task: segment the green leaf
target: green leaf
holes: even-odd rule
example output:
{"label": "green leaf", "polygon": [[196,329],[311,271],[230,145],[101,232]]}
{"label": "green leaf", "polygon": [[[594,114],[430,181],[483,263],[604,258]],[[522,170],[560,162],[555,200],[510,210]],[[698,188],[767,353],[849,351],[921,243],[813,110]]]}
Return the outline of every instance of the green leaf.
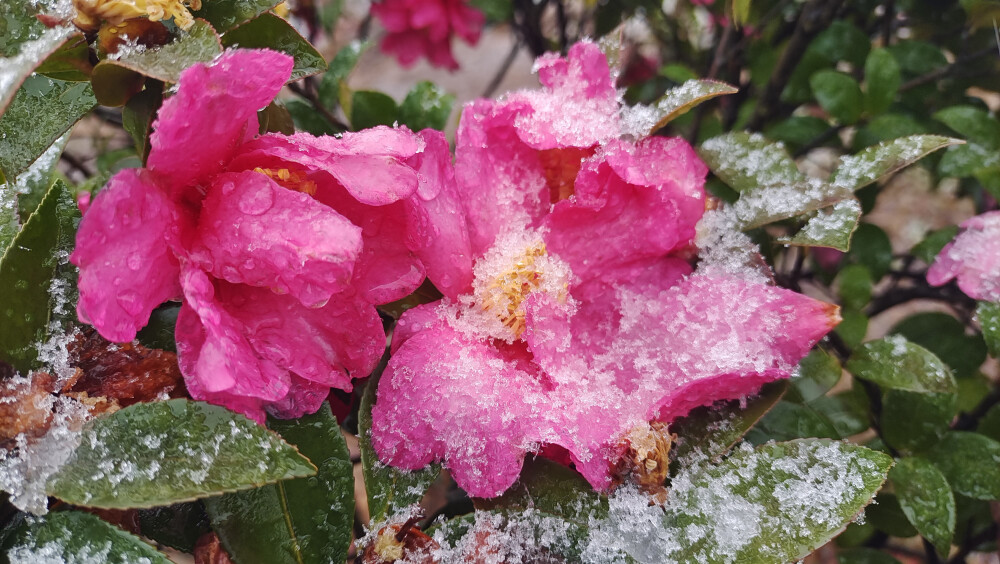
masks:
{"label": "green leaf", "polygon": [[586,528],[591,517],[605,517],[608,512],[608,504],[606,496],[595,492],[590,484],[578,473],[562,465],[540,457],[535,457],[525,461],[522,472],[517,481],[502,495],[496,498],[475,500],[477,510],[505,510],[519,512],[533,509],[556,516]]}
{"label": "green leaf", "polygon": [[888,109],[894,100],[901,84],[901,70],[894,56],[886,48],[878,48],[870,52],[865,63],[865,104],[867,111],[873,114],[880,114]]}
{"label": "green leaf", "polygon": [[430,485],[436,480],[441,466],[434,464],[420,470],[408,472],[381,463],[371,443],[370,436],[372,421],[371,411],[375,402],[379,375],[373,375],[367,384],[360,403],[358,419],[358,435],[362,467],[371,522],[380,522],[402,509],[419,502]]}
{"label": "green leaf", "polygon": [[842,375],[841,365],[835,356],[821,349],[815,349],[799,362],[798,375],[793,377],[790,381],[790,386],[785,396],[785,400],[799,403],[808,403],[825,395],[840,379]]}
{"label": "green leaf", "polygon": [[92,70],[92,65],[90,61],[90,48],[84,36],[74,36],[45,59],[43,63],[36,68],[34,72],[59,80],[84,82],[89,81]]}
{"label": "green leaf", "polygon": [[975,499],[988,500],[1000,500],[1000,443],[983,435],[971,432],[952,431],[925,455],[945,476],[955,492]]}
{"label": "green leaf", "polygon": [[282,18],[272,13],[265,13],[227,32],[222,38],[222,46],[228,48],[236,47],[243,48],[266,48],[283,52],[294,57],[294,65],[289,82],[320,73],[327,69],[326,61],[311,43],[301,36],[292,25]]}
{"label": "green leaf", "polygon": [[186,502],[163,507],[158,507],[138,510],[139,526],[142,536],[156,542],[188,553],[192,552],[199,538],[203,535],[211,531],[208,519],[203,506],[200,502]]}
{"label": "green leaf", "polygon": [[783,401],[776,404],[747,435],[747,440],[754,444],[763,444],[769,441],[784,441],[803,438],[838,438],[838,433],[832,422],[822,415],[818,413],[808,405]]}
{"label": "green leaf", "polygon": [[791,185],[806,182],[806,177],[798,169],[795,163],[785,150],[783,144],[770,142],[758,133],[731,132],[706,140],[696,151],[715,175],[729,186],[740,192],[766,186]]}
{"label": "green leaf", "polygon": [[314,477],[295,479],[206,499],[204,503],[214,528],[227,552],[240,564],[301,564],[345,561],[352,537],[354,512],[354,488],[353,467],[345,440],[328,404],[324,403],[317,413],[292,420],[269,420],[269,426],[290,443],[294,445],[319,468]]}
{"label": "green leaf", "polygon": [[350,43],[338,51],[334,58],[330,61],[328,70],[323,76],[318,87],[318,95],[321,102],[329,109],[335,108],[339,103],[343,86],[350,73],[354,70],[360,57],[370,44],[356,41]]}
{"label": "green leaf", "polygon": [[950,147],[944,154],[938,164],[938,172],[943,176],[962,177],[975,175],[981,171],[994,169],[1000,166],[1000,155],[997,151],[975,143],[967,143],[969,144]]}
{"label": "green leaf", "polygon": [[419,131],[427,128],[439,130],[444,130],[451,112],[455,97],[443,91],[432,82],[422,81],[412,88],[399,107],[398,119],[400,123],[406,125],[413,131]]}
{"label": "green leaf", "polygon": [[910,253],[927,264],[931,264],[940,252],[957,234],[959,230],[958,226],[952,225],[947,227],[931,232],[919,243],[911,249]]}
{"label": "green leaf", "polygon": [[673,480],[661,527],[652,522],[647,533],[632,514],[618,515],[616,504],[612,502],[610,533],[620,539],[632,556],[641,561],[718,563],[727,562],[790,562],[804,557],[836,535],[862,511],[882,484],[892,463],[891,457],[858,446],[822,440],[801,440],[784,443],[772,443],[753,449],[740,450],[717,466],[700,465],[682,470]]}
{"label": "green leaf", "polygon": [[946,478],[928,461],[918,458],[906,458],[898,461],[889,474],[901,507],[907,518],[920,534],[934,545],[941,559],[947,557],[955,527],[956,515],[955,500]]}
{"label": "green leaf", "polygon": [[986,436],[996,441],[1000,441],[1000,405],[993,405],[983,416],[977,425],[976,432]]}
{"label": "green leaf", "polygon": [[778,243],[796,246],[821,247],[832,248],[845,252],[849,250],[853,233],[857,229],[862,212],[861,202],[856,198],[851,197],[840,201],[829,207],[818,210],[814,216],[809,218],[804,226],[793,237],[781,237],[777,239]]}
{"label": "green leaf", "polygon": [[748,22],[750,16],[751,0],[732,0],[732,13],[733,21],[736,26],[741,26]]}
{"label": "green leaf", "polygon": [[810,85],[819,104],[833,117],[843,124],[853,124],[859,119],[863,108],[863,96],[859,85],[852,77],[842,72],[830,70],[822,70],[810,77]]}
{"label": "green leaf", "polygon": [[163,93],[161,88],[151,86],[136,95],[131,97],[122,109],[122,115],[123,127],[132,137],[137,153],[144,163],[149,152],[149,137],[152,130],[152,125],[157,112],[163,101]]}
{"label": "green leaf", "polygon": [[942,393],[932,394],[890,389],[884,391],[882,399],[882,409],[880,418],[882,435],[886,442],[899,451],[906,453],[916,453],[924,450],[941,439],[948,430],[950,423],[957,412],[957,393]]}
{"label": "green leaf", "polygon": [[900,564],[898,560],[885,552],[876,549],[863,547],[856,547],[838,551],[838,560],[839,564]]}
{"label": "green leaf", "polygon": [[738,93],[738,89],[726,83],[712,80],[695,79],[686,81],[680,86],[669,90],[651,106],[640,109],[633,109],[634,115],[643,124],[634,128],[650,135],[666,126],[669,122],[686,113],[696,106],[708,100],[719,96]]}
{"label": "green leaf", "polygon": [[852,144],[856,151],[883,142],[902,137],[926,133],[927,129],[919,122],[909,115],[898,113],[888,113],[875,116],[867,125],[858,129]]}
{"label": "green leaf", "polygon": [[966,335],[964,324],[950,315],[939,312],[917,313],[904,319],[892,328],[892,333],[902,335],[908,340],[924,347],[934,354],[952,369],[958,378],[970,378],[977,374],[980,367],[987,357],[987,348],[983,338],[978,335]]}
{"label": "green leaf", "polygon": [[112,564],[130,564],[141,562],[152,564],[170,564],[171,560],[137,537],[113,526],[94,515],[77,511],[59,511],[40,517],[27,517],[21,525],[0,548],[0,553],[14,562],[56,562],[68,564],[86,564],[97,562]]}
{"label": "green leaf", "polygon": [[354,130],[360,130],[382,125],[391,125],[398,120],[398,108],[395,101],[389,96],[381,92],[364,90],[353,92],[351,106],[351,123]]}
{"label": "green leaf", "polygon": [[896,494],[883,491],[878,494],[873,503],[866,508],[865,519],[885,534],[896,537],[905,538],[912,537],[918,534],[917,530],[910,523],[902,509]]}
{"label": "green leaf", "polygon": [[758,395],[741,400],[718,402],[714,405],[700,407],[693,410],[684,417],[678,419],[670,425],[670,431],[678,436],[673,456],[680,461],[698,453],[716,461],[727,452],[767,413],[777,404],[789,386],[783,382],[777,384],[765,386]]}
{"label": "green leaf", "polygon": [[[742,192],[738,201],[728,209],[734,218],[735,227],[746,230],[820,210],[852,198],[851,191],[811,179],[809,181],[796,184],[766,186]],[[836,229],[844,227],[845,217],[852,217],[856,207],[852,204],[846,204],[831,215],[816,216],[822,218],[806,231],[802,240],[829,236],[833,239],[832,243],[839,243],[836,238],[843,237],[843,231],[838,233]]]}
{"label": "green leaf", "polygon": [[180,399],[161,402],[135,404],[112,414],[92,420],[83,430],[82,442],[70,460],[48,482],[47,493],[75,505],[105,508],[141,508],[170,504],[253,487],[281,480],[313,475],[317,469],[294,448],[269,431],[242,416],[217,406]]}
{"label": "green leaf", "polygon": [[952,106],[939,111],[933,114],[933,118],[943,123],[967,140],[992,150],[1000,150],[1000,123],[984,110],[970,106]]}
{"label": "green leaf", "polygon": [[59,158],[68,140],[68,135],[64,135],[51,146],[24,172],[11,182],[0,184],[0,258],[20,230],[20,205],[37,194],[35,209],[52,184]]}
{"label": "green leaf", "polygon": [[800,148],[809,144],[826,133],[831,126],[826,120],[813,116],[792,116],[767,128],[764,133],[767,138],[782,142],[794,149]]}
{"label": "green leaf", "polygon": [[947,65],[948,61],[940,47],[927,42],[914,40],[904,40],[887,47],[897,60],[902,70],[906,73],[913,75],[923,75]]}
{"label": "green leaf", "polygon": [[255,18],[259,15],[270,10],[279,4],[282,0],[210,0],[202,2],[202,8],[194,13],[195,17],[205,19],[220,33],[225,33],[243,23]]}
{"label": "green leaf", "polygon": [[0,119],[0,176],[7,179],[16,178],[87,112],[93,108],[96,103],[90,84],[58,81],[36,74],[28,79],[17,93],[7,110]]}
{"label": "green leaf", "polygon": [[887,234],[878,226],[868,223],[860,223],[853,236],[852,245],[847,254],[848,261],[864,265],[870,270],[873,279],[876,283],[884,277],[890,269],[893,258],[892,246]]}
{"label": "green leaf", "polygon": [[956,383],[948,367],[936,356],[928,350],[897,335],[866,343],[854,352],[847,364],[847,370],[857,377],[870,381],[886,389],[895,389],[923,393],[935,393],[952,394],[956,392]]}
{"label": "green leaf", "polygon": [[919,160],[928,154],[944,147],[963,143],[961,140],[933,135],[914,135],[882,143],[854,155],[842,157],[839,165],[831,177],[830,183],[855,191],[885,178],[905,167]]}
{"label": "green leaf", "polygon": [[1000,304],[988,302],[979,302],[977,306],[976,315],[982,329],[982,336],[986,343],[988,348],[989,354],[995,358],[1000,358]]}
{"label": "green leaf", "polygon": [[329,121],[325,117],[306,101],[292,98],[285,102],[285,107],[291,116],[295,126],[298,130],[305,131],[317,136],[328,135],[332,135],[338,132]]}
{"label": "green leaf", "polygon": [[[165,83],[176,83],[184,70],[197,63],[209,62],[222,53],[223,49],[219,36],[210,24],[196,19],[193,26],[171,43],[155,49],[149,49],[127,54],[116,60],[104,60],[95,66],[92,76],[92,80],[97,98],[103,105],[121,106],[135,93],[141,88],[141,75],[155,79]],[[206,6],[216,2],[205,2]]]}
{"label": "green leaf", "polygon": [[846,308],[842,308],[840,313],[842,318],[842,322],[836,326],[835,331],[844,341],[847,346],[852,349],[860,345],[863,341],[867,333],[869,319],[863,312]]}
{"label": "green leaf", "polygon": [[854,67],[859,67],[864,63],[869,51],[871,42],[866,33],[854,25],[843,20],[836,20],[813,40],[808,49],[820,54],[833,64],[842,61],[850,62]]}
{"label": "green leaf", "polygon": [[0,359],[12,365],[16,370],[25,375],[38,365],[36,344],[45,340],[50,320],[67,307],[66,295],[60,295],[53,281],[59,271],[60,261],[66,259],[58,254],[72,248],[79,212],[64,183],[58,181],[49,190],[37,210],[33,213],[0,260],[0,287],[5,288],[2,321],[0,325]]}
{"label": "green leaf", "polygon": [[870,271],[863,265],[855,264],[846,266],[841,270],[837,277],[836,282],[842,302],[845,306],[854,309],[863,309],[871,299],[873,282]]}

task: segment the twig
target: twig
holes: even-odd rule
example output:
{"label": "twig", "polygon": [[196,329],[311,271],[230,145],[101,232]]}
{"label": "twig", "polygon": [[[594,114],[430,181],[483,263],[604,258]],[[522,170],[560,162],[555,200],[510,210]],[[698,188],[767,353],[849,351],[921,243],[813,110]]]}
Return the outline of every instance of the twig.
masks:
{"label": "twig", "polygon": [[945,77],[954,72],[963,65],[990,54],[994,53],[994,47],[991,46],[956,59],[953,63],[939,68],[910,80],[902,84],[899,89],[899,92],[904,92],[927,83],[935,81]]}
{"label": "twig", "polygon": [[520,49],[520,42],[516,37],[511,49],[498,70],[491,80],[481,97],[486,98],[491,98],[503,80],[513,63]]}
{"label": "twig", "polygon": [[[706,78],[713,79],[717,77],[720,67],[725,56],[724,52],[730,42],[734,32],[735,27],[731,24],[725,27],[718,44],[715,50],[712,62]],[[692,143],[696,142],[700,127],[708,108],[707,104],[701,104],[696,110],[688,139]]]}
{"label": "twig", "polygon": [[307,100],[314,109],[318,112],[332,125],[342,131],[348,131],[350,128],[335,116],[319,99],[314,89],[309,88],[305,88],[294,82],[287,85],[292,92]]}
{"label": "twig", "polygon": [[60,160],[66,162],[70,167],[84,175],[85,178],[89,178],[93,177],[95,173],[92,170],[76,157],[68,152],[64,151],[60,156]]}

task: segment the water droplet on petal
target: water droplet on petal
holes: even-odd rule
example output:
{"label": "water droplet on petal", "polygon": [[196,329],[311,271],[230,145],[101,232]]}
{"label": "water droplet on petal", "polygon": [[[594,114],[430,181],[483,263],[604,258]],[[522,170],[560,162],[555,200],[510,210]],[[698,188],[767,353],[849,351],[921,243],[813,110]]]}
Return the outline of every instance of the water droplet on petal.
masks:
{"label": "water droplet on petal", "polygon": [[116,299],[118,303],[129,315],[136,316],[142,311],[142,302],[140,297],[136,292],[130,291],[126,291],[117,295]]}
{"label": "water droplet on petal", "polygon": [[239,196],[238,207],[240,211],[248,215],[260,215],[266,212],[273,206],[274,200],[274,196],[272,187],[266,184],[257,184],[259,185],[249,187]]}
{"label": "water droplet on petal", "polygon": [[142,265],[142,255],[139,251],[135,251],[128,256],[126,260],[126,264],[129,269],[133,271],[139,270]]}

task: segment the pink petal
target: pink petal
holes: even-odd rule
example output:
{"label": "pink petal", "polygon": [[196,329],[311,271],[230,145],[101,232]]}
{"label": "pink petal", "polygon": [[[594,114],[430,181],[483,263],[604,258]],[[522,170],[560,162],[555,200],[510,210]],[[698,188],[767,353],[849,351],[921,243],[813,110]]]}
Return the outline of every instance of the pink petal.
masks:
{"label": "pink petal", "polygon": [[940,252],[927,273],[927,279],[930,284],[937,286],[942,285],[955,278],[961,290],[974,299],[989,301],[1000,301],[1000,211],[992,211],[972,218],[961,224],[964,230]]}
{"label": "pink petal", "polygon": [[279,293],[289,293],[305,305],[311,307],[324,304],[332,295],[346,289],[353,274],[354,264],[361,252],[361,230],[335,211],[305,194],[284,188],[263,174],[252,172],[222,174],[216,177],[204,201],[197,231],[190,252],[191,259],[203,269],[217,277],[232,282],[272,288]]}
{"label": "pink petal", "polygon": [[656,137],[644,140],[634,147],[622,141],[611,142],[600,152],[586,161],[576,180],[574,197],[557,203],[542,223],[549,229],[545,239],[549,251],[568,262],[577,276],[585,280],[598,276],[607,268],[639,260],[658,257],[687,245],[694,237],[696,224],[704,210],[704,180],[707,170],[687,143],[681,140]]}
{"label": "pink petal", "polygon": [[284,419],[294,419],[317,412],[329,394],[329,387],[300,377],[293,373],[291,377],[291,386],[287,395],[280,400],[270,403],[266,406],[266,411],[276,417]]}
{"label": "pink petal", "polygon": [[146,324],[153,309],[162,302],[180,297],[181,289],[177,279],[180,268],[171,247],[176,247],[184,220],[178,207],[161,191],[148,172],[140,169],[129,169],[116,174],[105,188],[98,193],[81,223],[77,236],[76,248],[69,259],[80,268],[79,284],[80,296],[77,311],[81,320],[93,324],[104,337],[115,342],[127,342],[134,339],[137,331]]}
{"label": "pink petal", "polygon": [[154,124],[147,166],[165,178],[165,183],[175,191],[199,182],[224,167],[246,136],[256,134],[256,112],[266,106],[277,94],[291,74],[293,61],[290,56],[270,50],[229,50],[210,64],[197,64],[185,70],[179,80],[177,93],[165,101]]}
{"label": "pink petal", "polygon": [[216,400],[221,397],[237,396],[265,402],[279,400],[288,393],[290,380],[288,372],[258,355],[244,334],[245,329],[219,299],[214,281],[200,270],[186,265],[181,276],[186,300],[179,315],[175,334],[177,343],[178,361],[189,391],[194,399]]}
{"label": "pink petal", "polygon": [[420,174],[420,183],[416,194],[405,202],[411,222],[426,225],[428,245],[415,251],[425,269],[427,276],[444,295],[454,299],[461,293],[470,288],[472,280],[472,258],[468,230],[464,217],[461,198],[455,182],[449,147],[443,133],[432,130],[425,130],[419,133],[426,145],[425,151],[411,158],[410,163]]}
{"label": "pink petal", "polygon": [[290,296],[276,294],[266,289],[220,282],[216,284],[218,299],[238,324],[257,355],[305,379],[321,386],[325,398],[331,386],[348,391],[352,389],[351,378],[367,376],[375,367],[386,346],[386,338],[381,321],[374,307],[362,301],[343,295],[334,296],[324,307],[307,308]]}
{"label": "pink petal", "polygon": [[[380,126],[359,132],[343,134],[342,138],[328,137],[315,137],[307,133],[300,133],[290,136],[274,134],[264,136],[241,147],[240,152],[229,166],[229,170],[251,170],[256,167],[301,169],[310,173],[322,171],[331,175],[359,202],[375,206],[386,205],[410,197],[418,187],[417,173],[404,161],[423,150],[423,143],[417,135],[403,128],[397,129]],[[289,167],[290,162],[297,166]]]}

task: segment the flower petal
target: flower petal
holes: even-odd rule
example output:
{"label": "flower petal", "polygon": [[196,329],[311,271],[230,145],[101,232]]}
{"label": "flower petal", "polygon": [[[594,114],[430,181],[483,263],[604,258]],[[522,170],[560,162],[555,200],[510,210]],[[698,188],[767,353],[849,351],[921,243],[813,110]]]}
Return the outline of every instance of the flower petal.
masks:
{"label": "flower petal", "polygon": [[989,301],[1000,301],[1000,211],[993,211],[972,218],[961,224],[964,230],[940,252],[927,273],[927,281],[936,286],[943,285],[955,277],[961,290],[973,299]]}
{"label": "flower petal", "polygon": [[222,174],[215,178],[203,204],[197,232],[191,245],[190,257],[200,267],[217,277],[231,282],[271,288],[282,293],[289,293],[305,305],[311,307],[323,304],[333,295],[346,289],[353,274],[355,262],[361,251],[361,229],[333,210],[305,194],[284,188],[263,174],[252,172]]}
{"label": "flower petal", "polygon": [[78,315],[86,322],[93,324],[104,337],[115,342],[127,342],[134,339],[137,331],[146,324],[153,309],[162,302],[180,297],[181,289],[178,281],[179,265],[171,247],[176,246],[184,221],[179,210],[158,187],[149,173],[143,170],[129,169],[116,174],[94,200],[80,224],[76,247],[69,260],[80,267]]}
{"label": "flower petal", "polygon": [[210,64],[198,64],[188,68],[180,76],[177,93],[165,101],[158,113],[150,140],[151,147],[147,166],[165,178],[165,183],[176,191],[201,181],[218,171],[228,162],[246,136],[256,134],[256,112],[267,105],[277,94],[291,74],[293,61],[290,56],[270,50],[229,50]]}
{"label": "flower petal", "polygon": [[586,160],[576,180],[574,197],[557,203],[542,224],[549,229],[544,237],[549,251],[568,262],[577,276],[585,280],[599,276],[605,269],[644,259],[659,257],[688,244],[694,236],[696,224],[704,210],[704,180],[707,170],[687,143],[681,140],[657,137],[644,140],[635,146],[619,141],[610,142],[602,152]]}

